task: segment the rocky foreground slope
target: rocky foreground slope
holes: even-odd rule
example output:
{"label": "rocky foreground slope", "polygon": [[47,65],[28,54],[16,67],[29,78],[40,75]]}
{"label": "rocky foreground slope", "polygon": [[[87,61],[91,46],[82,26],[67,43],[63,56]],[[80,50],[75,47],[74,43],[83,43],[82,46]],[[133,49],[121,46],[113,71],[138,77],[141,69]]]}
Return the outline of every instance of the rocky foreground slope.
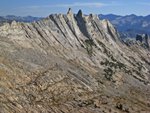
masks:
{"label": "rocky foreground slope", "polygon": [[140,46],[139,42],[128,46],[120,40],[119,35],[109,21],[105,20],[101,20],[95,15],[91,14],[88,16],[83,15],[81,9],[76,16],[72,12],[70,8],[66,15],[60,14],[53,14],[46,18],[40,21],[32,23],[18,23],[14,21],[10,24],[6,24],[0,27],[0,113],[76,113],[146,113],[150,112],[150,52],[148,48],[144,48]]}

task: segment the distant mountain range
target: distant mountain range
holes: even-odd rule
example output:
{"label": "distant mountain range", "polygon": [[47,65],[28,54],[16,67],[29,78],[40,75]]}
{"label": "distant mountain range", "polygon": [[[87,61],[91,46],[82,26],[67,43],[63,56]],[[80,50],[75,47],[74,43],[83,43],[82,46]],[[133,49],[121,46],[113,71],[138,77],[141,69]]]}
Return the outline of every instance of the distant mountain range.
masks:
{"label": "distant mountain range", "polygon": [[0,16],[0,25],[1,25],[6,22],[10,23],[11,22],[15,20],[15,21],[20,22],[30,22],[37,21],[43,18],[39,17],[35,17],[29,16],[24,17],[11,15],[7,15],[9,16]]}
{"label": "distant mountain range", "polygon": [[116,15],[112,14],[104,15],[100,14],[99,17],[101,19],[108,19],[118,30],[123,37],[131,37],[129,38],[135,37],[136,34],[144,34],[146,33],[150,35],[150,15],[146,16],[138,16],[133,14],[124,16]]}

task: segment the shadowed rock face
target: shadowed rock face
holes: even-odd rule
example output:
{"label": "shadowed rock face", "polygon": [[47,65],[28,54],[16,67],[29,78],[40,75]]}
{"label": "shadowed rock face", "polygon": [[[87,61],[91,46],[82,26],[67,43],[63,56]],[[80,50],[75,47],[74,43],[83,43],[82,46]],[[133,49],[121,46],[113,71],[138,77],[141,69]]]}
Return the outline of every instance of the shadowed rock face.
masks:
{"label": "shadowed rock face", "polygon": [[149,36],[146,34],[142,34],[144,35],[137,35],[136,37],[136,41],[138,41],[145,47],[149,49]]}
{"label": "shadowed rock face", "polygon": [[137,35],[136,37],[136,41],[140,41],[142,44],[143,40],[143,37],[141,35]]}
{"label": "shadowed rock face", "polygon": [[107,113],[114,112],[118,113],[127,112],[127,113],[150,112],[150,54],[149,50],[145,49],[138,45],[127,46],[120,41],[118,34],[110,22],[106,20],[99,20],[96,15],[84,16],[81,10],[77,15],[72,13],[71,8],[66,15],[60,14],[53,14],[40,21],[32,23],[19,23],[14,21],[10,24],[6,24],[0,27],[0,111],[3,113],[18,113],[31,112],[35,113],[39,112],[62,113]]}

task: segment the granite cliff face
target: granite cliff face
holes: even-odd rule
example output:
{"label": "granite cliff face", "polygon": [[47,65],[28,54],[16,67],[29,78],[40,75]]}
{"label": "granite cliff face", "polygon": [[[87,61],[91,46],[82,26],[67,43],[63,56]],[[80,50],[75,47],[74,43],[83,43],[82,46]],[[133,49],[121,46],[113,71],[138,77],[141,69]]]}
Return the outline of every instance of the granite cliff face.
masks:
{"label": "granite cliff face", "polygon": [[83,15],[81,9],[76,16],[72,12],[70,8],[66,15],[60,14],[53,14],[42,20],[32,23],[19,23],[14,21],[10,24],[6,24],[0,27],[0,112],[3,113],[23,113],[27,112],[40,113],[38,112],[47,113],[112,113],[124,113],[122,112],[131,113],[143,113],[150,112],[150,51],[136,44],[128,46],[121,41],[117,32],[111,23],[106,20],[101,20],[95,15],[91,14],[88,16]]}

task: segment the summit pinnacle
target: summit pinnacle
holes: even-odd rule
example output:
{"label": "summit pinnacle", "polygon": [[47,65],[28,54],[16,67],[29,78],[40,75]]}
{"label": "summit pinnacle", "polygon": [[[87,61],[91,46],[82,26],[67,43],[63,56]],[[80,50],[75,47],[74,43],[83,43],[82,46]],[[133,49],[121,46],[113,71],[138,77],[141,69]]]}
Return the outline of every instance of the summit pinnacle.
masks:
{"label": "summit pinnacle", "polygon": [[71,7],[70,9],[69,7],[67,14],[73,14]]}
{"label": "summit pinnacle", "polygon": [[77,16],[78,16],[82,17],[83,15],[82,10],[80,9],[77,14]]}

